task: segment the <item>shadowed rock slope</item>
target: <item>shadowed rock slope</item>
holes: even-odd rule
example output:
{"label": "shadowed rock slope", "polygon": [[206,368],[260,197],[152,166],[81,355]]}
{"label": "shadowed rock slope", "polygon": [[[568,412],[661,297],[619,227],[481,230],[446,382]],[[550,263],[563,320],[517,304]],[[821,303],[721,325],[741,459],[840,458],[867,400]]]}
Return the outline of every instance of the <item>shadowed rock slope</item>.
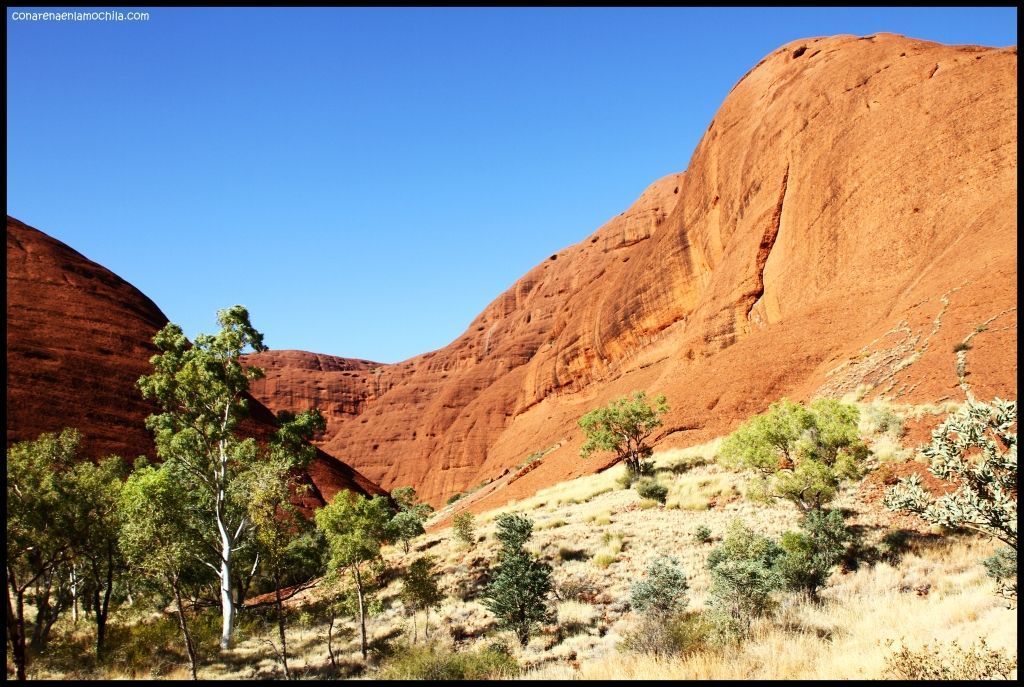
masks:
{"label": "shadowed rock slope", "polygon": [[[482,489],[472,507],[479,510],[597,468],[602,462],[577,458],[582,435],[574,423],[585,411],[635,389],[667,393],[672,410],[656,441],[663,447],[693,444],[728,431],[782,396],[799,399],[850,394],[910,403],[962,398],[966,395],[1016,397],[1016,283],[1017,48],[949,46],[887,34],[806,39],[790,43],[768,55],[735,85],[702,138],[686,171],[654,182],[631,207],[586,238],[537,265],[487,307],[451,345],[397,364],[382,365],[293,351],[273,351],[251,357],[269,373],[252,392],[271,408],[297,409],[314,403],[327,410],[330,426],[321,445],[387,488],[410,483],[434,503],[514,469],[530,454],[550,449],[537,468],[498,490]],[[952,350],[967,339],[967,351]]]}
{"label": "shadowed rock slope", "polygon": [[[15,219],[7,218],[7,443],[37,438],[39,434],[73,426],[83,433],[83,455],[94,459],[113,453],[130,460],[140,455],[155,456],[155,446],[143,422],[157,407],[143,399],[135,384],[140,376],[152,372],[148,359],[158,352],[151,339],[167,322],[167,318],[149,298],[108,270],[91,261],[64,244]],[[376,494],[381,490],[357,471],[320,450],[306,471],[313,488],[303,501],[306,506],[319,506],[341,488]],[[276,422],[273,413],[257,400],[249,398],[250,415],[242,424],[242,432],[264,440],[273,432]]]}

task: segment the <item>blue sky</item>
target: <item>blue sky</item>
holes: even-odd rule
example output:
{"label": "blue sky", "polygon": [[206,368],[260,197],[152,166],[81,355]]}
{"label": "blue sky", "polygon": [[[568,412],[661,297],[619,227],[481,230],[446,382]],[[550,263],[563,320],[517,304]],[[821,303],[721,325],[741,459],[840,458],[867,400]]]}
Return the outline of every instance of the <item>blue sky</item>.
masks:
{"label": "blue sky", "polygon": [[627,207],[652,180],[685,168],[700,137],[733,84],[767,53],[796,38],[886,31],[948,43],[1015,46],[1017,13],[1014,8],[932,9],[610,9],[150,9],[148,22],[15,22],[8,7],[7,212],[69,244],[141,289],[190,335],[215,329],[215,310],[242,302],[271,348],[292,348],[392,362],[444,346],[459,335],[485,306],[537,262],[582,238]]}

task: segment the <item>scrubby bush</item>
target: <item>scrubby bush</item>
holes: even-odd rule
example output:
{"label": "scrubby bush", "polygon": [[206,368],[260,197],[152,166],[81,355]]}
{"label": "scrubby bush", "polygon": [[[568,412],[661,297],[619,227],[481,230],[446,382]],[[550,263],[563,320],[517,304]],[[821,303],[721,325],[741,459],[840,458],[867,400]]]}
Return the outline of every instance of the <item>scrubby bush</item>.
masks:
{"label": "scrubby bush", "polygon": [[720,639],[740,638],[748,633],[752,621],[773,611],[775,604],[773,596],[784,584],[776,564],[783,551],[773,540],[755,533],[737,519],[731,523],[723,542],[709,553],[707,564],[711,576],[709,616]]}
{"label": "scrubby bush", "polygon": [[631,587],[630,603],[633,609],[645,615],[667,616],[683,610],[688,602],[687,594],[688,586],[686,577],[676,558],[660,556],[652,560],[647,569],[645,579],[634,582]]}
{"label": "scrubby bush", "polygon": [[590,573],[581,572],[554,584],[553,591],[556,599],[560,601],[574,601],[588,603],[593,603],[599,592],[599,586]]}
{"label": "scrubby bush", "polygon": [[1017,518],[1017,437],[1015,429],[1017,418],[1017,403],[996,398],[990,403],[969,401],[932,432],[932,442],[921,451],[931,462],[929,470],[935,477],[956,484],[956,490],[936,498],[924,489],[919,475],[910,475],[886,492],[884,503],[889,509],[916,513],[927,522],[945,527],[970,529],[1004,542],[1015,554],[1003,553],[999,561],[986,566],[991,574],[999,574],[1004,578],[1016,576]]}
{"label": "scrubby bush", "polygon": [[453,532],[457,540],[470,547],[475,541],[475,519],[472,513],[464,511],[455,515],[452,522],[452,526]]}
{"label": "scrubby bush", "polygon": [[459,492],[452,495],[447,499],[446,504],[450,505],[456,502],[463,497],[464,493]]}
{"label": "scrubby bush", "polygon": [[530,634],[536,625],[551,621],[552,617],[547,597],[551,589],[551,566],[537,558],[522,547],[532,535],[532,520],[520,514],[502,514],[496,519],[497,537],[502,545],[497,566],[484,593],[483,603],[498,619],[499,627],[513,630],[524,647],[528,643]]}
{"label": "scrubby bush", "polygon": [[992,556],[985,559],[983,563],[989,576],[995,580],[998,592],[1002,595],[1014,599],[1017,595],[1017,550],[1009,547],[1002,547]]}
{"label": "scrubby bush", "polygon": [[668,618],[660,618],[646,617],[635,630],[625,633],[623,640],[619,646],[622,650],[633,653],[648,654],[659,656],[676,656],[685,655],[702,649],[708,644],[713,632],[713,627],[706,617],[700,613],[691,612],[677,614]]}
{"label": "scrubby bush", "polygon": [[645,478],[638,481],[635,486],[636,493],[643,498],[654,500],[664,504],[668,493],[668,487],[653,479],[649,479]]}
{"label": "scrubby bush", "polygon": [[903,647],[886,659],[885,677],[908,680],[961,680],[1010,679],[1017,663],[1000,650],[989,648],[983,638],[976,643],[965,650],[955,640],[947,645],[940,643],[926,645],[919,650],[913,650]]}
{"label": "scrubby bush", "polygon": [[903,434],[903,422],[900,417],[887,406],[879,403],[873,403],[864,409],[860,427],[868,434],[887,434],[896,439]]}
{"label": "scrubby bush", "polygon": [[439,645],[406,645],[395,647],[392,656],[377,675],[377,679],[394,680],[472,680],[497,679],[514,677],[520,669],[508,650],[500,645],[491,645],[479,650],[454,652]]}
{"label": "scrubby bush", "polygon": [[720,458],[725,465],[752,469],[760,474],[747,493],[755,497],[778,498],[793,501],[803,512],[821,508],[834,498],[842,481],[857,478],[860,473],[859,464],[869,453],[858,432],[859,411],[856,406],[831,399],[818,399],[808,407],[785,400],[771,405],[768,412],[750,419],[723,441]]}
{"label": "scrubby bush", "polygon": [[702,525],[697,527],[694,533],[694,539],[699,543],[708,543],[712,538],[712,533],[709,527],[705,525]]}
{"label": "scrubby bush", "polygon": [[837,510],[825,511],[818,510],[807,513],[800,522],[801,532],[784,532],[780,542],[783,553],[776,563],[786,589],[805,593],[812,598],[816,598],[818,590],[825,584],[833,568],[841,559],[852,536],[843,519],[841,512]]}

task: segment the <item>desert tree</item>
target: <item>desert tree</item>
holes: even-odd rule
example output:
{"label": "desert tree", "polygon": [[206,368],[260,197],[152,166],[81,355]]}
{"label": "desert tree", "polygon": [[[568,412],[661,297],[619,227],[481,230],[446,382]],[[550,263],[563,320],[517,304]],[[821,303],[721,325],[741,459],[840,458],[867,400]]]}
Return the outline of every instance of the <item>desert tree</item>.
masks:
{"label": "desert tree", "polygon": [[[438,584],[438,575],[433,557],[425,556],[414,560],[402,573],[403,586],[399,597],[409,612],[412,619],[414,633],[413,640],[414,644],[417,639],[416,613],[422,611],[426,613],[431,609],[439,606],[444,598]],[[427,632],[425,621],[425,637]]]}
{"label": "desert tree", "polygon": [[307,441],[326,428],[326,423],[318,408],[296,415],[284,411],[278,415],[279,428],[271,440],[263,459],[246,472],[241,482],[242,489],[247,495],[246,514],[253,526],[256,546],[264,567],[273,583],[280,648],[279,652],[285,679],[292,679],[288,664],[286,625],[281,593],[283,580],[289,563],[289,554],[294,545],[300,542],[298,535],[308,524],[292,501],[307,485],[300,485],[297,478],[298,470],[305,467],[315,454],[315,450]]}
{"label": "desert tree", "polygon": [[379,558],[382,545],[388,540],[391,515],[387,499],[381,495],[370,498],[348,491],[339,491],[331,503],[317,511],[315,517],[316,525],[326,538],[330,554],[328,570],[338,573],[344,570],[350,572],[356,588],[357,608],[360,630],[360,646],[363,659],[367,657],[365,588],[362,567],[366,564]]}
{"label": "desert tree", "polygon": [[499,626],[514,631],[521,645],[526,646],[533,628],[537,625],[551,620],[552,616],[547,597],[552,588],[551,577],[551,566],[538,558],[524,548],[525,543],[532,537],[533,521],[524,515],[505,513],[496,518],[496,535],[501,544],[497,565],[483,595],[483,605],[497,617]]}
{"label": "desert tree", "polygon": [[[14,443],[7,450],[7,511],[6,566],[7,588],[7,635],[18,680],[26,680],[27,660],[26,650],[27,630],[25,606],[27,596],[36,604],[36,616],[33,624],[34,634],[44,634],[43,628],[56,617],[56,612],[50,608],[49,595],[53,581],[60,577],[73,555],[68,533],[73,525],[63,475],[73,468],[81,438],[78,430],[66,429],[59,433],[44,433],[37,440]],[[28,593],[35,589],[34,598]]]}
{"label": "desert tree", "polygon": [[646,443],[656,428],[662,425],[661,417],[669,410],[664,395],[655,398],[653,406],[648,403],[645,391],[637,391],[631,397],[625,396],[614,400],[604,407],[592,410],[579,419],[578,423],[585,433],[586,439],[580,450],[581,457],[586,458],[596,451],[611,451],[626,464],[628,476],[635,478],[649,471],[646,461],[654,450]]}
{"label": "desert tree", "polygon": [[423,524],[425,520],[434,509],[427,503],[417,503],[417,496],[414,487],[407,486],[394,489],[391,493],[391,497],[397,505],[397,511],[392,518],[389,524],[390,537],[392,541],[401,542],[405,553],[409,553],[411,540],[417,536],[426,533]]}
{"label": "desert tree", "polygon": [[241,439],[235,430],[247,411],[246,393],[250,382],[263,376],[261,369],[243,366],[240,357],[247,349],[264,352],[263,336],[251,326],[248,310],[237,305],[216,313],[221,330],[214,335],[200,334],[191,345],[178,325],[169,323],[155,335],[154,342],[161,352],[150,359],[154,372],[138,379],[144,397],[155,399],[164,412],[150,415],[145,424],[154,434],[158,455],[187,487],[184,491],[187,500],[180,506],[202,512],[209,524],[203,561],[219,575],[222,618],[221,647],[228,648],[232,644],[237,602],[234,593],[236,584],[235,557],[251,535],[251,521],[244,505],[247,497],[239,488],[244,474],[258,462],[258,447],[254,438]]}
{"label": "desert tree", "polygon": [[121,490],[118,507],[120,523],[119,543],[131,573],[164,588],[174,600],[175,610],[187,655],[192,679],[197,679],[197,661],[196,646],[189,628],[183,596],[186,582],[212,578],[215,574],[198,562],[195,552],[203,547],[201,531],[206,525],[194,510],[183,506],[190,499],[185,487],[167,463],[158,467],[139,461]]}
{"label": "desert tree", "polygon": [[109,456],[95,464],[89,461],[80,461],[64,473],[69,496],[67,505],[71,510],[71,528],[69,532],[76,581],[88,595],[96,628],[96,660],[103,660],[106,641],[106,628],[114,586],[124,569],[124,560],[119,546],[120,516],[118,506],[123,483],[128,471],[125,463],[119,456]]}
{"label": "desert tree", "polygon": [[932,432],[932,441],[920,451],[929,461],[931,474],[954,485],[951,492],[936,497],[924,488],[919,475],[910,475],[887,491],[884,503],[890,509],[915,513],[928,522],[945,527],[970,529],[1007,545],[985,563],[990,573],[1000,585],[1003,593],[1015,595],[1015,580],[1011,587],[1003,583],[1016,577],[1017,521],[1017,403],[996,398],[990,403],[969,400],[958,412],[951,415]]}
{"label": "desert tree", "polygon": [[720,452],[722,463],[729,466],[751,469],[760,475],[750,488],[751,495],[792,501],[803,513],[822,508],[834,498],[842,482],[859,476],[861,463],[869,453],[858,432],[859,411],[856,406],[829,399],[819,399],[806,406],[784,399],[771,405],[766,413],[751,418],[726,438]]}

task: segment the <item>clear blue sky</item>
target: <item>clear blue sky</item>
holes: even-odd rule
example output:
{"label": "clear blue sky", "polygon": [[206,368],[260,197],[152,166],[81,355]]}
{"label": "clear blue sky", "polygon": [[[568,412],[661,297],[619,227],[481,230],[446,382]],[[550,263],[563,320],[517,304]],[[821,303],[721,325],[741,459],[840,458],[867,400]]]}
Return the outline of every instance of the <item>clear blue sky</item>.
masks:
{"label": "clear blue sky", "polygon": [[61,240],[139,287],[190,335],[215,329],[214,310],[236,303],[246,304],[271,348],[294,348],[392,362],[449,344],[491,300],[549,254],[577,242],[627,206],[655,178],[684,169],[700,137],[733,84],[768,52],[801,37],[889,32],[948,43],[1015,46],[1017,12],[1011,8],[969,9],[280,9],[225,10],[153,8],[145,23],[15,23],[8,7],[7,212]]}

